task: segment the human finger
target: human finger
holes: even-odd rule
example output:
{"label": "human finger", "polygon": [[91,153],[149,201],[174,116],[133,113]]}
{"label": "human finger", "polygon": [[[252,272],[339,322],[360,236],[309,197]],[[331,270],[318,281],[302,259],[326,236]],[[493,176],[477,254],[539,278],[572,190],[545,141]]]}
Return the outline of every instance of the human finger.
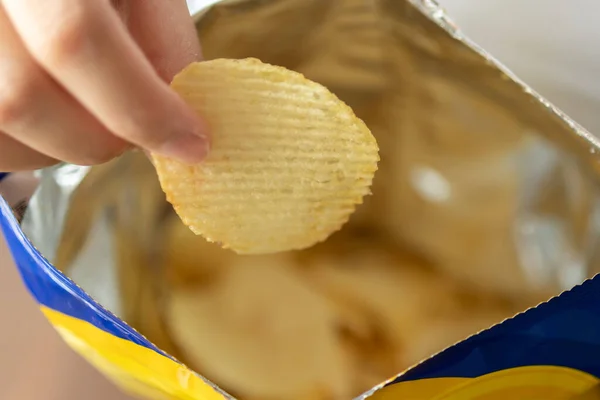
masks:
{"label": "human finger", "polygon": [[58,161],[34,150],[0,132],[0,171],[5,172],[13,172],[38,169],[56,164]]}
{"label": "human finger", "polygon": [[[185,0],[129,0],[127,8],[127,23],[129,31],[144,53],[147,58],[164,81],[170,82],[177,73],[191,63],[202,59],[201,49],[196,29]],[[125,12],[122,5],[120,11]]]}
{"label": "human finger", "polygon": [[87,165],[105,162],[123,152],[127,146],[126,142],[113,135],[42,70],[28,53],[1,7],[0,8],[0,89],[0,130],[32,149],[49,157],[74,163]]}
{"label": "human finger", "polygon": [[36,0],[1,0],[13,24],[33,56],[47,72],[80,102],[114,134],[132,143],[149,150],[190,163],[199,162],[207,155],[209,144],[207,130],[203,123],[187,105],[161,79],[132,38],[108,1],[55,0],[44,2]]}

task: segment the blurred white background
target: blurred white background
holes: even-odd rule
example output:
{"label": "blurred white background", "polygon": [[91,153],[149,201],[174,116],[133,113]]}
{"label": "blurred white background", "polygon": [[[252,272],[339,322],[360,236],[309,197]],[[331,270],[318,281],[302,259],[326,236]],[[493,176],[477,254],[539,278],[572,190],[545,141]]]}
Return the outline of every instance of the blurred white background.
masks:
{"label": "blurred white background", "polygon": [[[600,9],[599,0],[439,0],[463,31],[512,69],[527,82],[591,131],[600,135],[600,80],[596,77],[600,72],[600,31],[595,23]],[[0,242],[0,397],[4,400],[92,400],[99,399],[122,400],[128,399],[65,346],[42,317],[33,301],[22,286],[4,244]],[[190,6],[196,10],[212,0],[189,0]]]}
{"label": "blurred white background", "polygon": [[467,35],[511,69],[535,89],[593,133],[600,136],[600,47],[600,30],[597,25],[600,2],[592,0],[437,0]]}

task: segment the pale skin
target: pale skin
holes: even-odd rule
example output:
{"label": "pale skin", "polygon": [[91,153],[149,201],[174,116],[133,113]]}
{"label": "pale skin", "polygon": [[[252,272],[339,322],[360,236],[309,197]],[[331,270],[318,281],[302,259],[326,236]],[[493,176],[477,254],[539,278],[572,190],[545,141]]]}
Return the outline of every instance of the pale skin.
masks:
{"label": "pale skin", "polygon": [[190,63],[201,59],[201,50],[185,0],[0,0],[0,171],[7,172],[37,169],[64,161],[80,165],[94,165],[108,161],[133,148],[154,152],[192,164],[201,162],[209,150],[209,134],[204,122],[167,86],[173,76]]}

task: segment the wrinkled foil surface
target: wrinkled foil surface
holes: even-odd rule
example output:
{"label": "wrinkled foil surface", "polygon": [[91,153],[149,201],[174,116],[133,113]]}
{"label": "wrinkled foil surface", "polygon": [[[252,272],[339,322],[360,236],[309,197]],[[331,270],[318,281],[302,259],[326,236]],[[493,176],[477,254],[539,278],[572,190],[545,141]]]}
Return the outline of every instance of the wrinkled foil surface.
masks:
{"label": "wrinkled foil surface", "polygon": [[[507,70],[490,55],[466,38],[437,4],[429,0],[239,0],[222,2],[197,14],[197,26],[206,59],[253,57],[300,72],[329,88],[352,107],[376,135],[382,158],[371,196],[351,220],[350,224],[384,226],[391,239],[418,252],[439,268],[472,285],[511,296],[538,296],[543,299],[569,288],[599,271],[600,211],[597,158],[600,142]],[[135,297],[136,288],[122,288],[123,274],[149,274],[160,259],[160,225],[170,210],[159,187],[152,166],[141,153],[131,153],[108,164],[92,168],[63,165],[39,171],[41,183],[26,212],[22,227],[37,248],[49,259],[110,310],[127,320],[124,297]],[[130,265],[144,265],[145,271],[131,271]]]}

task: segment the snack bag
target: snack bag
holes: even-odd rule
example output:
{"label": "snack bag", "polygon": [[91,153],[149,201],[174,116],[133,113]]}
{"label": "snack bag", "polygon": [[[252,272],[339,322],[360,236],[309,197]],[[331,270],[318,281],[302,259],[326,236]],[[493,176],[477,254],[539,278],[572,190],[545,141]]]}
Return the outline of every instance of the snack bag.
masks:
{"label": "snack bag", "polygon": [[[599,399],[600,360],[600,282],[597,277],[600,233],[600,199],[597,162],[598,140],[527,86],[462,34],[439,6],[430,0],[224,0],[196,13],[198,32],[207,60],[253,58],[303,74],[340,97],[366,125],[378,142],[380,161],[369,195],[338,233],[307,249],[258,255],[239,255],[195,235],[181,221],[165,198],[155,167],[141,152],[132,152],[101,166],[85,167],[62,164],[34,173],[0,174],[0,226],[24,281],[47,318],[70,346],[125,390],[141,398],[179,400],[239,400],[460,399]],[[310,167],[327,166],[326,158],[340,149],[310,142]],[[232,208],[246,196],[227,183]],[[295,124],[310,124],[311,116],[294,112]],[[273,165],[259,184],[269,186],[268,174],[279,169]],[[273,132],[277,144],[291,147]],[[252,236],[253,244],[272,245]],[[304,176],[293,178],[310,188]],[[290,156],[301,161],[307,152]],[[202,200],[213,201],[216,190]],[[188,205],[196,205],[181,192]]]}
{"label": "snack bag", "polygon": [[600,279],[594,278],[555,298],[457,344],[427,360],[387,383],[370,397],[374,400],[393,399],[521,399],[600,399],[600,369],[596,360],[600,353],[600,347],[596,341],[599,319],[598,306],[600,299],[598,292]]}

